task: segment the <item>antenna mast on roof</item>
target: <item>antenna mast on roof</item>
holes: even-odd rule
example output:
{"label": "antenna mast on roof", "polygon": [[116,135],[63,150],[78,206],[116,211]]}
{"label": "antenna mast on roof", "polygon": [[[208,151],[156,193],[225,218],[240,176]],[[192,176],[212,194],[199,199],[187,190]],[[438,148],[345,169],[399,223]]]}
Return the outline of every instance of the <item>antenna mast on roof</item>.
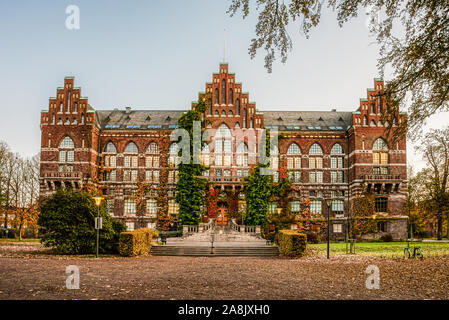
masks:
{"label": "antenna mast on roof", "polygon": [[226,29],[224,29],[224,51],[223,62],[226,62]]}

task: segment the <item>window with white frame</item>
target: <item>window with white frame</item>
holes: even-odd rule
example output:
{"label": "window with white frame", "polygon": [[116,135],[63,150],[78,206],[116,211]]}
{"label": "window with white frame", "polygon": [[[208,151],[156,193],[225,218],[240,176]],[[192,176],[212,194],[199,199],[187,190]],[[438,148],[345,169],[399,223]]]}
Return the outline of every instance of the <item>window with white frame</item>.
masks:
{"label": "window with white frame", "polygon": [[270,145],[270,166],[271,170],[278,170],[279,164],[279,150],[277,146],[275,145]]}
{"label": "window with white frame", "polygon": [[310,157],[309,160],[309,168],[312,169],[322,169],[323,167],[323,159],[320,157]]}
{"label": "window with white frame", "polygon": [[332,212],[337,213],[343,213],[344,209],[344,201],[342,200],[333,200],[332,203]]}
{"label": "window with white frame", "polygon": [[343,231],[342,224],[333,224],[333,232],[336,233],[342,233]]}
{"label": "window with white frame", "polygon": [[146,213],[149,214],[156,214],[157,212],[157,201],[153,199],[150,199],[146,201]]}
{"label": "window with white frame", "polygon": [[236,165],[240,167],[244,167],[248,166],[248,147],[245,143],[241,143],[237,148],[236,163]]}
{"label": "window with white frame", "polygon": [[298,201],[292,201],[290,202],[291,208],[291,212],[294,213],[299,213],[300,211],[300,202]]}
{"label": "window with white frame", "polygon": [[106,146],[104,150],[104,152],[109,153],[117,153],[117,150],[115,145],[113,144],[115,143],[109,142]]}
{"label": "window with white frame", "polygon": [[310,205],[310,209],[311,213],[318,214],[322,214],[322,201],[320,200],[312,200]]}
{"label": "window with white frame", "polygon": [[313,172],[309,172],[309,182],[312,183],[322,183],[323,181],[323,172],[321,171],[311,171]]}
{"label": "window with white frame", "polygon": [[172,199],[168,201],[168,214],[173,216],[178,215],[179,209],[179,204],[173,199]]}
{"label": "window with white frame", "polygon": [[108,213],[112,216],[114,216],[115,200],[113,199],[107,199],[106,202],[106,208]]}
{"label": "window with white frame", "polygon": [[331,183],[343,183],[344,181],[344,175],[343,171],[331,171]]}
{"label": "window with white frame", "polygon": [[269,205],[269,213],[272,214],[276,214],[277,212],[277,203],[275,202],[270,202]]}
{"label": "window with white frame", "polygon": [[67,163],[73,163],[74,161],[74,150],[73,150],[75,147],[73,141],[70,137],[66,136],[60,143],[59,148],[59,172],[73,172],[73,165]]}
{"label": "window with white frame", "polygon": [[208,144],[205,144],[202,150],[201,157],[201,161],[204,166],[209,166],[210,164],[210,149]]}
{"label": "window with white frame", "polygon": [[292,143],[289,147],[287,151],[287,169],[297,169],[301,168],[301,152],[299,147],[296,143]]}
{"label": "window with white frame", "polygon": [[181,159],[178,154],[179,152],[179,145],[175,142],[171,144],[169,148],[169,155],[168,162],[169,166],[177,167],[179,164],[181,160]]}
{"label": "window with white frame", "polygon": [[132,199],[125,199],[124,206],[124,214],[127,215],[132,215],[136,214],[136,201]]}
{"label": "window with white frame", "polygon": [[134,222],[126,222],[127,231],[133,231],[134,229]]}

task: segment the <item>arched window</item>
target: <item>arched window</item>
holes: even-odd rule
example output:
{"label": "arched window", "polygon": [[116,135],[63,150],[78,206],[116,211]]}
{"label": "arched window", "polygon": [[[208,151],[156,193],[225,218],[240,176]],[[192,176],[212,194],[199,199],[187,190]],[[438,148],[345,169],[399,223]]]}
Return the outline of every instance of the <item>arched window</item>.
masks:
{"label": "arched window", "polygon": [[214,115],[217,116],[219,116],[219,114],[218,110],[215,110],[215,111]]}
{"label": "arched window", "polygon": [[236,115],[240,115],[240,99],[236,99]]}
{"label": "arched window", "polygon": [[60,106],[60,111],[62,114],[63,110],[63,104],[61,101]]}
{"label": "arched window", "polygon": [[219,102],[219,90],[217,87],[215,90],[215,104],[217,104],[218,106]]}
{"label": "arched window", "polygon": [[226,104],[226,81],[224,78],[222,81],[222,104]]}
{"label": "arched window", "polygon": [[208,115],[212,115],[212,98],[209,98],[208,113]]}
{"label": "arched window", "polygon": [[335,143],[331,150],[331,154],[342,154],[344,153],[343,150],[342,146],[340,144],[336,143],[336,145]]}
{"label": "arched window", "polygon": [[[331,152],[331,169],[343,169],[344,167],[344,151],[341,145],[337,143],[332,147]],[[331,179],[331,183],[343,183],[344,181],[344,171],[331,171],[330,175]]]}
{"label": "arched window", "polygon": [[226,117],[226,112],[224,109],[221,114],[223,117]]}
{"label": "arched window", "polygon": [[106,146],[104,150],[104,152],[113,153],[117,153],[117,150],[115,145],[113,144],[115,143],[109,142]]}
{"label": "arched window", "polygon": [[61,142],[60,141],[59,148],[63,150],[59,150],[59,164],[58,168],[59,172],[73,172],[73,165],[71,164],[66,164],[69,163],[73,163],[74,161],[74,151],[73,149],[75,148],[73,140],[70,137],[66,136]]}
{"label": "arched window", "polygon": [[240,126],[239,122],[236,122],[235,127],[236,128],[240,128]]}
{"label": "arched window", "polygon": [[133,142],[131,142],[126,146],[124,154],[125,153],[138,153],[138,149],[135,143]]}
{"label": "arched window", "polygon": [[[323,169],[323,156],[322,158],[323,153],[322,149],[320,145],[316,143],[315,143],[310,147],[309,152],[309,169]],[[323,181],[323,171],[309,171],[309,183],[322,183]]]}
{"label": "arched window", "polygon": [[287,151],[287,169],[297,169],[301,168],[301,156],[300,158],[301,151],[299,147],[296,143],[292,143],[289,147]]}
{"label": "arched window", "polygon": [[84,114],[82,114],[81,117],[81,124],[84,124],[85,122]]}
{"label": "arched window", "polygon": [[287,154],[292,155],[296,155],[301,154],[301,151],[299,147],[296,143],[292,143],[288,149]]}
{"label": "arched window", "polygon": [[229,89],[229,104],[233,104],[233,89],[231,89],[233,88]]}
{"label": "arched window", "polygon": [[72,139],[68,136],[66,136],[61,142],[59,146],[59,148],[74,148],[74,143]]}
{"label": "arched window", "polygon": [[312,155],[322,155],[323,153],[322,149],[320,145],[316,143],[314,143],[310,148],[309,150],[309,154]]}
{"label": "arched window", "polygon": [[381,150],[388,151],[388,146],[383,138],[379,138],[374,142],[373,146],[373,150]]}
{"label": "arched window", "polygon": [[78,112],[78,104],[76,101],[74,104],[74,111],[77,112]]}
{"label": "arched window", "polygon": [[52,124],[55,124],[56,119],[55,121],[55,115],[53,115],[52,118]]}
{"label": "arched window", "polygon": [[382,126],[382,123],[380,119],[378,122],[378,125],[379,127]]}
{"label": "arched window", "polygon": [[155,142],[153,142],[148,146],[147,153],[155,154],[158,154],[159,153],[158,146]]}
{"label": "arched window", "polygon": [[246,109],[243,109],[243,128],[246,128],[247,126],[247,113]]}
{"label": "arched window", "polygon": [[371,126],[376,126],[376,124],[374,120],[371,120],[370,125]]}
{"label": "arched window", "polygon": [[[388,164],[388,146],[384,139],[380,138],[379,138],[374,142],[373,147],[373,164],[385,165]],[[388,167],[380,167],[376,168],[377,167],[373,168],[374,172],[372,173],[377,174],[388,174]]]}
{"label": "arched window", "polygon": [[364,116],[363,119],[363,125],[365,125],[366,126],[368,121],[366,116]]}
{"label": "arched window", "polygon": [[222,123],[216,133],[215,137],[217,138],[221,138],[225,137],[228,138],[232,137],[232,134],[230,130],[226,124]]}
{"label": "arched window", "polygon": [[250,128],[253,128],[253,118],[251,118],[250,121]]}
{"label": "arched window", "polygon": [[231,109],[228,114],[228,115],[232,117],[233,116],[233,112]]}
{"label": "arched window", "polygon": [[377,113],[375,111],[375,105],[374,100],[373,103],[372,101],[370,105],[371,109],[371,113],[373,114]]}

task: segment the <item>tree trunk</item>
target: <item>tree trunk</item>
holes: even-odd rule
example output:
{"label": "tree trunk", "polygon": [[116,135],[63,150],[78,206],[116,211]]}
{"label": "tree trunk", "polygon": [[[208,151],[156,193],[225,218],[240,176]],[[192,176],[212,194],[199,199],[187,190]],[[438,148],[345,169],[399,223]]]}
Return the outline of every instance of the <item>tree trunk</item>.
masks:
{"label": "tree trunk", "polygon": [[442,228],[443,222],[442,215],[440,214],[438,215],[437,226],[437,238],[438,240],[442,240]]}
{"label": "tree trunk", "polygon": [[19,223],[19,227],[18,231],[19,235],[19,241],[22,241],[22,237],[21,232],[22,234],[23,223],[21,223],[23,222]]}

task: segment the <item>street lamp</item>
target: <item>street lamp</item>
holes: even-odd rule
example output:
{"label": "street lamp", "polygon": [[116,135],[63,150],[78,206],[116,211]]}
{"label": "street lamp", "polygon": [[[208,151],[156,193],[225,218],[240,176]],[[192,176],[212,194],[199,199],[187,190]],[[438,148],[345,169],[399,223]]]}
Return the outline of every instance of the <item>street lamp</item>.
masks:
{"label": "street lamp", "polygon": [[330,253],[330,217],[331,211],[332,199],[328,199],[326,200],[327,208],[327,259],[329,259]]}
{"label": "street lamp", "polygon": [[95,227],[97,231],[96,244],[96,258],[98,258],[99,248],[99,231],[102,225],[101,220],[99,216],[99,208],[103,199],[102,197],[98,196],[92,198],[95,200],[95,204],[97,207],[97,215],[96,220]]}

